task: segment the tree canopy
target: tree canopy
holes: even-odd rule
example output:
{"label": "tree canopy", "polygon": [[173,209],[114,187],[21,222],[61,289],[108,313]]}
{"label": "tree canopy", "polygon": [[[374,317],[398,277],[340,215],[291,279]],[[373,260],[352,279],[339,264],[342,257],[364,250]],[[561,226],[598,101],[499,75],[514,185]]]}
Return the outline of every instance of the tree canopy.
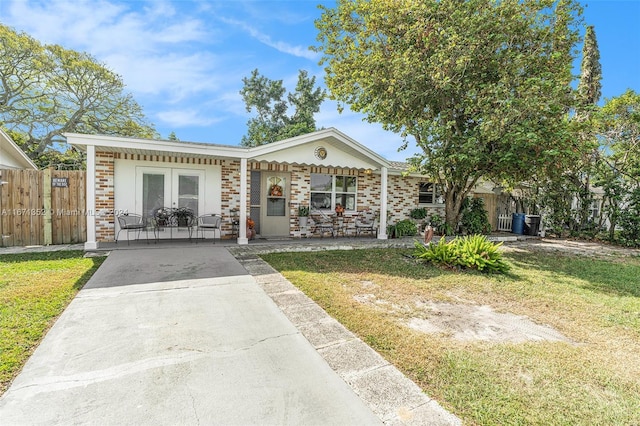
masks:
{"label": "tree canopy", "polygon": [[57,45],[43,45],[28,35],[16,32],[0,23],[0,124],[23,137],[18,137],[25,152],[41,166],[47,165],[47,158],[57,159],[64,150],[56,145],[66,143],[62,133],[68,132],[143,137],[155,137],[156,133],[152,124],[147,121],[139,104],[124,90],[125,86],[120,76],[95,60],[91,55],[66,49]]}
{"label": "tree canopy", "polygon": [[[317,130],[314,115],[318,112],[326,94],[325,91],[315,85],[316,78],[308,76],[307,70],[300,70],[295,91],[287,94],[287,100],[283,99],[286,91],[282,80],[271,80],[259,74],[258,69],[254,69],[250,77],[243,78],[244,87],[240,92],[245,103],[247,112],[256,111],[257,117],[250,119],[247,124],[248,130],[240,143],[244,146],[257,146],[308,133]],[[292,115],[287,115],[290,109],[294,110]]]}
{"label": "tree canopy", "polygon": [[528,178],[547,167],[564,168],[578,150],[568,131],[567,114],[574,105],[576,97],[570,87],[581,10],[574,0],[468,0],[339,0],[336,8],[323,8],[322,16],[316,23],[319,45],[314,49],[322,53],[330,96],[355,111],[364,113],[369,121],[381,123],[385,129],[414,137],[422,153],[411,160],[415,168],[430,176],[442,185],[446,201],[446,220],[452,227],[458,223],[463,200],[481,177],[514,183]]}

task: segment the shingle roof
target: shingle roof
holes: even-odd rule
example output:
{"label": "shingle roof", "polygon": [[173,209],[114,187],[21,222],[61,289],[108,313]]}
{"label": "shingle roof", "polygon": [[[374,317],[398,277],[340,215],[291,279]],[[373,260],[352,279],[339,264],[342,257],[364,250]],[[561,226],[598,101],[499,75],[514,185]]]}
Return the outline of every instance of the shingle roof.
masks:
{"label": "shingle roof", "polygon": [[389,161],[390,165],[395,169],[403,171],[408,170],[409,166],[409,164],[405,162],[393,161]]}

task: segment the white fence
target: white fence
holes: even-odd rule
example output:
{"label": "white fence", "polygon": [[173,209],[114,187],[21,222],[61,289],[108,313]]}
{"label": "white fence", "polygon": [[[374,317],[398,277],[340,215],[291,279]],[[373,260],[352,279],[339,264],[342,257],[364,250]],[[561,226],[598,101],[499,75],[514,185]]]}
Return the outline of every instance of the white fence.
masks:
{"label": "white fence", "polygon": [[504,231],[511,232],[512,230],[512,215],[499,215],[498,218],[497,230],[500,231]]}

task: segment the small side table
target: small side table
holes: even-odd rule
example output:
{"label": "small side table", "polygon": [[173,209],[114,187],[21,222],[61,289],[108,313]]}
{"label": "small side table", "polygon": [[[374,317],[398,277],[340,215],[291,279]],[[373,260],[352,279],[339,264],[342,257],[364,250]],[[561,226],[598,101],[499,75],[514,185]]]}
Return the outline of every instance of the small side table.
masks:
{"label": "small side table", "polygon": [[231,236],[237,238],[239,237],[239,220],[232,220],[231,224],[232,226],[232,231]]}

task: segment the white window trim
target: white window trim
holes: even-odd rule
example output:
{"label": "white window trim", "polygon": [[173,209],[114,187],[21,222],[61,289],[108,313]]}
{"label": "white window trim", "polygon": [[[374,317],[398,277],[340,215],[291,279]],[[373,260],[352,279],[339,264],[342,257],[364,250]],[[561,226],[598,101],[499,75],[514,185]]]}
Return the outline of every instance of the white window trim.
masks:
{"label": "white window trim", "polygon": [[[311,173],[313,174],[322,175],[326,175],[331,176],[332,185],[331,186],[331,209],[319,209],[322,211],[334,211],[336,204],[336,197],[338,194],[343,195],[341,194],[354,195],[354,209],[346,209],[345,207],[345,212],[353,212],[357,211],[358,201],[358,177],[349,175],[322,173]],[[336,178],[337,176],[348,178],[355,178],[355,192],[336,191]],[[315,191],[310,189],[310,200],[313,193],[326,193],[329,191]]]}
{"label": "white window trim", "polygon": [[[434,206],[441,207],[445,205],[444,196],[441,194],[436,198],[438,183],[434,182],[419,182],[418,187],[419,185],[418,192],[418,206],[423,207],[432,207]],[[420,203],[420,195],[426,192],[419,191],[422,184],[433,184],[433,189],[431,194],[434,201],[433,203]]]}

